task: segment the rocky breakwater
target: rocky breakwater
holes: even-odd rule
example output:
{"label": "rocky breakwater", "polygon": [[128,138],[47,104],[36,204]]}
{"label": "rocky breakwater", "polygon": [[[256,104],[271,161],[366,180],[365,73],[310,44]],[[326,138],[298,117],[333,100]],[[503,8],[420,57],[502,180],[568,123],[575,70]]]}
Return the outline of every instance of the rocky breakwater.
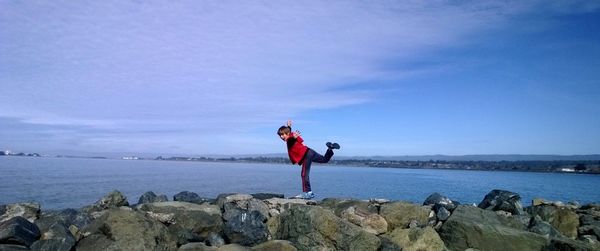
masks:
{"label": "rocky breakwater", "polygon": [[485,196],[479,205],[463,205],[437,193],[432,194],[422,203],[416,204],[408,202],[381,199],[363,200],[328,198],[321,201],[310,201],[298,199],[286,199],[280,194],[223,194],[215,198],[202,198],[198,194],[186,191],[175,195],[170,202],[166,196],[148,192],[141,197],[136,205],[129,205],[127,198],[118,191],[111,192],[92,205],[79,209],[52,210],[42,211],[38,203],[21,203],[0,206],[0,250],[223,250],[483,250],[600,250],[600,205],[593,204],[580,206],[576,203],[564,203],[535,199],[530,206],[523,208],[518,194],[509,191],[493,190]]}

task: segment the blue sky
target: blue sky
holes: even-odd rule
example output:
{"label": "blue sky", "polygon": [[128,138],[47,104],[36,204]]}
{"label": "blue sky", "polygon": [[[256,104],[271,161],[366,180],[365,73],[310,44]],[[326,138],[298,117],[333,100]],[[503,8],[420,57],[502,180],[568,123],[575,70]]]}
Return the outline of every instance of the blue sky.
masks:
{"label": "blue sky", "polygon": [[600,2],[596,1],[375,1],[297,1],[291,2],[259,1],[0,1],[0,149],[41,153],[66,151],[189,154],[252,154],[285,152],[285,146],[274,133],[287,119],[292,119],[310,147],[322,151],[326,141],[338,141],[342,146],[339,155],[514,154],[597,154],[600,147],[600,56]]}

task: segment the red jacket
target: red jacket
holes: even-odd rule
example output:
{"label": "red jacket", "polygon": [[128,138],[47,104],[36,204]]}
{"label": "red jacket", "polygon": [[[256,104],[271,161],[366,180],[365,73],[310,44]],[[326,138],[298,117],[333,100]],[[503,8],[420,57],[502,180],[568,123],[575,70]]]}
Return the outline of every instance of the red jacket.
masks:
{"label": "red jacket", "polygon": [[292,132],[286,141],[288,150],[288,154],[290,159],[293,164],[297,164],[297,163],[301,164],[301,162],[308,149],[308,147],[303,144],[303,139],[299,136],[296,138],[294,138],[294,133]]}

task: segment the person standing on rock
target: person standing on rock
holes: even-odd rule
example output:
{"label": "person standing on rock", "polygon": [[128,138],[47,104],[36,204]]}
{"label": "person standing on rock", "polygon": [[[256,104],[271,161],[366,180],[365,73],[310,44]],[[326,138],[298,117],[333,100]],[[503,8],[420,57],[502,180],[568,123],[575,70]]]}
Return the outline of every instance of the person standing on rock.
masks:
{"label": "person standing on rock", "polygon": [[323,163],[328,163],[334,154],[333,149],[340,149],[340,145],[337,143],[326,142],[327,149],[328,148],[324,156],[316,152],[303,144],[304,140],[303,140],[299,131],[292,132],[292,121],[288,120],[287,125],[282,126],[278,129],[277,133],[282,140],[286,142],[289,157],[292,164],[297,164],[302,166],[301,176],[302,180],[302,189],[303,191],[302,198],[307,199],[315,198],[315,195],[312,191],[309,177],[310,173],[310,169],[312,162]]}

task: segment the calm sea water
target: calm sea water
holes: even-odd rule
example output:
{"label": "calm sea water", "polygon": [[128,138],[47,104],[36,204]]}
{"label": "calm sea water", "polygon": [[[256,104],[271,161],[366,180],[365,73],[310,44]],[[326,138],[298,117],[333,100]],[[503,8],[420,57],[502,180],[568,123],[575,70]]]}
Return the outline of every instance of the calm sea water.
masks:
{"label": "calm sea water", "polygon": [[[78,208],[93,203],[107,193],[115,189],[120,190],[129,198],[130,203],[136,203],[141,194],[149,190],[170,197],[181,191],[193,191],[204,197],[215,198],[218,194],[231,192],[242,193],[273,192],[292,196],[301,192],[300,167],[296,165],[192,162],[137,160],[82,159],[10,157],[2,156],[0,160],[0,204],[35,201],[42,204],[42,209]],[[449,170],[392,169],[330,166],[314,164],[311,171],[312,188],[319,200],[328,197],[349,197],[362,199],[381,198],[422,203],[430,193],[438,192],[462,203],[479,203],[491,189],[502,189],[520,193],[524,205],[530,205],[531,199],[539,197],[549,200],[576,201],[581,203],[600,202],[600,175],[590,175],[543,173],[473,171]]]}

